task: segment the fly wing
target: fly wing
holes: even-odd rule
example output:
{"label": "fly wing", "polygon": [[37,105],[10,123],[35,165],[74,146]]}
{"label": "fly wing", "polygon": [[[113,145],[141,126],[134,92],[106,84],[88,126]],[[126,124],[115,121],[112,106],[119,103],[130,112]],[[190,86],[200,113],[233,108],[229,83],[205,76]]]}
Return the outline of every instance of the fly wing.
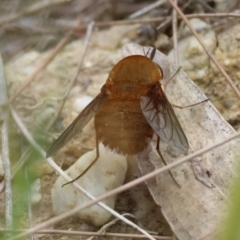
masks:
{"label": "fly wing", "polygon": [[173,110],[171,105],[167,99],[162,89],[160,88],[147,96],[142,96],[140,102],[143,113],[146,119],[152,128],[159,137],[163,141],[169,144],[172,148],[177,150],[180,153],[186,153],[188,149],[189,145],[188,146],[188,141],[176,116]]}
{"label": "fly wing", "polygon": [[90,104],[85,107],[85,108],[77,117],[71,124],[60,136],[49,148],[47,151],[46,157],[48,157],[52,155],[62,147],[73,138],[75,134],[82,130],[85,126],[99,111],[101,107],[107,99],[107,95],[104,93],[100,93]]}

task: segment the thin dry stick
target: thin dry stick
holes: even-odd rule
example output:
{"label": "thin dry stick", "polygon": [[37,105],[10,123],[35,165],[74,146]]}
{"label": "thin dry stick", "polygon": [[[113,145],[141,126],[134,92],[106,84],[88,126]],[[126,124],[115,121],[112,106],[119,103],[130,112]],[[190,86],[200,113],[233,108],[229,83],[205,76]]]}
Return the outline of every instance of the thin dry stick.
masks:
{"label": "thin dry stick", "polygon": [[[166,17],[156,17],[158,18],[140,19],[123,20],[115,21],[111,21],[97,22],[96,25],[98,27],[104,27],[117,25],[136,24],[153,22],[157,22],[164,21]],[[197,13],[195,14],[187,14],[186,17],[188,18],[192,18],[199,17],[197,18],[216,17],[234,17],[239,18],[240,16],[240,14],[236,13]],[[24,14],[20,13],[18,13],[7,18],[0,20],[0,25],[7,23],[9,23],[15,21],[20,18],[25,16]],[[88,23],[85,24],[85,25],[81,27],[76,29],[77,30],[87,29]],[[26,16],[31,14],[31,11],[29,14],[27,12]],[[40,8],[36,10],[38,11],[42,10]],[[66,2],[66,0],[63,0],[63,2]],[[49,7],[48,3],[46,7]],[[59,0],[59,4],[61,4],[60,2]],[[69,1],[71,0],[67,0]]]}
{"label": "thin dry stick", "polygon": [[203,48],[204,50],[216,66],[226,79],[237,95],[240,99],[240,92],[232,80],[226,72],[219,63],[213,54],[209,51],[201,38],[196,31],[192,26],[188,19],[186,18],[184,14],[174,2],[173,0],[168,0],[171,4],[173,7],[178,13],[182,18],[185,23],[189,28],[190,30],[199,42]]}
{"label": "thin dry stick", "polygon": [[[167,16],[165,17],[160,17],[144,19],[131,19],[125,20],[111,21],[97,22],[96,21],[95,26],[100,28],[102,27],[117,26],[135,24],[148,23],[161,22],[166,20],[166,18],[170,18],[173,16]],[[186,17],[189,18],[197,18],[195,17],[203,18],[212,17],[210,18],[223,17],[229,17],[240,18],[240,14],[234,13],[199,13],[195,14],[186,14]],[[87,28],[88,24],[86,24],[82,26],[75,29],[77,31],[83,30]],[[182,17],[178,17],[179,19]]]}
{"label": "thin dry stick", "polygon": [[50,122],[47,127],[48,130],[56,120],[62,110],[65,103],[72,88],[76,81],[78,75],[81,69],[82,64],[90,41],[90,37],[91,38],[95,23],[93,22],[91,22],[88,26],[86,36],[84,43],[84,44],[81,55],[80,56],[80,60],[79,58],[78,65],[76,71],[73,76],[69,83],[68,90],[67,90],[62,102],[57,110],[55,115]]}
{"label": "thin dry stick", "polygon": [[[145,23],[160,22],[165,20],[165,17],[155,17],[157,18],[141,19],[132,19],[126,20],[112,21],[100,22],[96,22],[96,27],[100,27],[115,26],[125,25],[136,24]],[[85,27],[86,29],[86,26]]]}
{"label": "thin dry stick", "polygon": [[[174,8],[172,14],[172,22],[173,38],[173,47],[174,59],[174,63],[177,65],[179,65],[178,48],[178,43],[177,26],[177,13]],[[172,235],[174,240],[176,239],[176,235],[172,230]],[[177,0],[174,0],[174,1],[177,6]],[[167,85],[167,84],[166,82],[165,89]]]}
{"label": "thin dry stick", "polygon": [[[8,118],[9,114],[8,112],[8,108],[4,108],[6,109],[0,109],[0,118],[3,122],[1,127],[2,145],[2,157],[4,170],[5,190],[5,210],[6,224],[7,228],[11,228],[13,219],[12,218],[12,195],[11,174],[11,169],[9,155],[9,149],[8,128]],[[1,56],[0,57],[0,104],[6,102],[7,100],[7,89],[5,80],[3,64]]]}
{"label": "thin dry stick", "polygon": [[[177,26],[177,14],[175,10],[176,9],[173,9],[172,16],[172,22],[173,38],[173,45],[174,59],[174,63],[177,65],[179,65],[178,48],[178,43]],[[176,236],[174,232],[172,232],[173,238],[174,240]],[[174,0],[176,4],[177,6],[177,0]],[[167,84],[166,82],[165,88],[166,88]]]}
{"label": "thin dry stick", "polygon": [[[120,219],[115,218],[117,219],[114,219],[110,222],[109,222],[100,228],[97,233],[102,234],[100,233],[104,234],[107,230],[108,228],[116,224],[119,220]],[[124,213],[123,215],[124,217],[127,216],[134,218],[135,218],[133,215],[128,213]],[[86,240],[92,240],[97,236],[91,236],[91,237]]]}
{"label": "thin dry stick", "polygon": [[185,16],[188,18],[204,18],[211,17],[216,18],[221,17],[219,18],[225,17],[229,17],[240,18],[240,14],[238,13],[197,13],[193,14],[186,14]]}
{"label": "thin dry stick", "polygon": [[[72,34],[74,33],[74,29],[73,29],[66,34],[66,35],[57,45],[49,54],[46,60],[40,64],[34,72],[29,76],[27,78],[23,84],[15,93],[4,105],[10,104],[13,100],[21,94],[23,90],[27,88],[30,83],[41,73],[41,71],[45,69],[50,62],[54,59],[56,55],[60,50],[67,42]],[[79,21],[78,20],[76,26],[79,25]]]}
{"label": "thin dry stick", "polygon": [[[60,234],[67,235],[86,236],[107,237],[115,237],[130,238],[145,239],[147,238],[143,235],[137,234],[133,234],[115,233],[104,233],[92,232],[78,231],[60,230],[50,229],[52,230],[44,229],[36,232],[34,233],[36,234]],[[0,228],[0,232],[6,233],[9,232],[15,232],[13,233],[23,232],[28,230],[30,229],[8,229]],[[172,240],[172,237],[170,236],[162,236],[152,235],[155,239],[162,240]]]}
{"label": "thin dry stick", "polygon": [[[173,37],[173,41],[174,49],[173,47],[174,55],[174,63],[177,65],[179,65],[178,50],[178,41],[177,37],[178,39],[177,32],[177,13],[174,8],[173,10],[172,17],[172,21]],[[174,0],[174,1],[177,6],[177,0]]]}
{"label": "thin dry stick", "polygon": [[[28,131],[12,107],[11,105],[10,107],[11,113],[17,125],[27,139],[30,143],[39,153],[44,159],[46,155],[46,152],[37,144]],[[103,203],[102,202],[98,202],[97,204],[113,215],[127,224],[131,226],[136,229],[142,233],[148,238],[152,240],[154,240],[154,238],[147,232],[146,231],[127,219]],[[51,158],[47,158],[46,160],[62,177],[68,181],[72,180]],[[74,181],[73,185],[82,192],[88,197],[94,201],[95,199],[93,196],[75,182]],[[53,224],[51,224],[51,218],[50,220],[50,224],[48,226],[46,225],[43,227],[46,228]]]}
{"label": "thin dry stick", "polygon": [[96,199],[75,208],[69,211],[44,222],[38,225],[31,229],[30,229],[23,233],[19,234],[9,240],[11,240],[18,239],[22,237],[26,236],[32,233],[48,227],[66,218],[67,218],[80,211],[95,204],[100,201],[111,196],[118,194],[129,189],[154,177],[163,172],[171,170],[171,169],[200,155],[224,144],[240,136],[239,132],[232,134],[228,137],[223,140],[217,142],[213,144],[207,146],[187,156],[183,157],[168,165],[156,170],[126,184],[108,192],[108,193],[102,195],[96,198]]}
{"label": "thin dry stick", "polygon": [[166,21],[164,21],[155,29],[159,30],[165,26],[169,23],[171,22],[172,17],[168,17],[164,20]]}
{"label": "thin dry stick", "polygon": [[[139,19],[134,19],[124,20],[112,21],[96,22],[96,27],[106,27],[111,26],[124,25],[137,24],[146,23],[161,22],[166,20],[166,17],[155,17],[157,18]],[[234,18],[240,18],[240,14],[236,13],[198,13],[194,14],[186,14],[185,16],[188,18],[208,18],[206,17],[217,18],[227,17]],[[85,30],[87,28],[88,24],[89,23],[84,23],[83,26],[75,28],[75,31]],[[69,25],[67,29],[65,26],[58,26],[61,27],[64,31],[69,28]],[[72,26],[73,28],[75,27],[73,26]],[[172,16],[167,16],[170,17]]]}
{"label": "thin dry stick", "polygon": [[[161,22],[166,21],[166,18],[172,18],[172,16],[168,16],[164,17],[160,17],[144,19],[135,19],[123,20],[111,21],[97,22],[96,21],[95,26],[100,28],[104,27],[115,26],[126,25],[135,24],[148,23]],[[230,14],[224,13],[218,13],[214,14],[210,13],[197,13],[195,14],[186,14],[186,17],[191,18],[197,18],[195,17],[202,18],[208,18],[206,17],[215,18],[229,17],[232,18],[240,18],[240,14],[234,13],[228,13]],[[74,29],[79,32],[79,31],[87,29],[88,25],[88,23],[84,23],[79,27]],[[58,28],[61,28],[62,31],[64,31],[68,30],[69,26],[65,27],[67,26],[58,25]],[[35,29],[31,29],[31,31],[38,31]],[[178,19],[181,19],[179,16]]]}
{"label": "thin dry stick", "polygon": [[155,8],[160,6],[166,2],[166,0],[160,0],[152,4],[147,5],[147,7],[145,7],[138,11],[132,14],[127,18],[131,19],[136,18],[143,15],[152,10]]}
{"label": "thin dry stick", "polygon": [[51,7],[62,4],[67,4],[65,3],[70,2],[74,0],[53,0],[51,1],[41,1],[34,4],[27,8],[21,12],[12,14],[13,15],[8,16],[5,18],[0,20],[0,25],[13,22],[25,16],[31,15],[44,10]]}

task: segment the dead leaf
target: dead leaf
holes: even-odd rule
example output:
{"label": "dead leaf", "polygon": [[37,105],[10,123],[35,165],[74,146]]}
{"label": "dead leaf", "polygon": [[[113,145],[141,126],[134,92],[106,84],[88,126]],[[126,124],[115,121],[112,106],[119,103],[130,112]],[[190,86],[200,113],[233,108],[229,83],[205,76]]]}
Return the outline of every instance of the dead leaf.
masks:
{"label": "dead leaf", "polygon": [[[151,181],[147,182],[148,187],[155,201],[161,208],[164,215],[172,229],[180,240],[211,239],[219,225],[227,206],[226,198],[229,196],[229,189],[233,178],[236,174],[235,170],[240,158],[240,140],[238,138],[199,157],[181,165],[171,170],[175,179],[182,188],[178,187],[167,172],[157,176],[156,181]],[[223,118],[209,101],[189,108],[181,109],[174,109],[189,142],[189,149],[188,154],[210,144],[225,138],[229,135],[236,132]],[[166,90],[166,94],[170,102],[182,106],[186,106],[195,103],[203,101],[206,97],[183,71],[181,70],[173,80],[169,84]],[[153,168],[158,168],[164,166],[155,150],[146,149],[143,153],[138,156],[139,166],[143,174],[150,172]],[[175,73],[178,67],[171,63],[165,55],[157,51],[153,60],[163,68],[164,77],[163,82]],[[134,44],[126,44],[123,49],[123,55],[126,56],[136,54],[145,55],[150,47],[144,47]],[[161,142],[160,148],[165,160],[169,163],[176,159],[167,145]]]}

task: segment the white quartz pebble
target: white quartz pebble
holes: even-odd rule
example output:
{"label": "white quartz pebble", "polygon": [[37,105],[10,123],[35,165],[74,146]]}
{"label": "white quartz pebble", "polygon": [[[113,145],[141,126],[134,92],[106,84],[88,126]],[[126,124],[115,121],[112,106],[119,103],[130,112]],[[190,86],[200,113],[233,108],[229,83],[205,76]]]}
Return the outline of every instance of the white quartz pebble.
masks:
{"label": "white quartz pebble", "polygon": [[75,112],[80,113],[93,99],[93,98],[89,96],[85,96],[83,97],[77,98],[74,102],[73,107],[74,111],[77,111]]}
{"label": "white quartz pebble", "polygon": [[40,202],[41,198],[42,200],[41,188],[41,184],[40,179],[37,179],[32,183],[31,188],[31,200],[32,204],[36,204],[36,203]]}
{"label": "white quartz pebble", "polygon": [[[124,181],[127,168],[127,163],[126,158],[122,155],[117,154],[100,144],[99,146],[100,156],[96,163],[79,179],[76,182],[83,188],[95,197],[99,196],[113,189],[122,185]],[[54,213],[57,215],[68,211],[89,201],[89,198],[79,191],[71,184],[61,187],[67,181],[60,176],[55,183],[52,189],[52,200]],[[80,219],[88,223],[96,226],[100,226],[106,223],[112,215],[96,204],[79,212],[78,215]],[[72,178],[75,178],[89,166],[96,156],[96,149],[86,153],[73,165],[65,172]],[[116,196],[113,196],[102,201],[107,205],[112,208],[115,206]]]}

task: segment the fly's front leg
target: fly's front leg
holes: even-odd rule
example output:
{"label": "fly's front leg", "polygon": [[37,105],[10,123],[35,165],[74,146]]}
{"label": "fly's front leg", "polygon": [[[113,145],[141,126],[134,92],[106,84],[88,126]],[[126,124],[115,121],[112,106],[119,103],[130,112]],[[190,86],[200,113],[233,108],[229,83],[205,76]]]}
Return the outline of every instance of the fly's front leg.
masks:
{"label": "fly's front leg", "polygon": [[163,91],[165,92],[170,81],[173,80],[173,79],[179,72],[181,68],[180,66],[173,75],[166,81],[164,85],[162,85]]}
{"label": "fly's front leg", "polygon": [[78,176],[74,179],[62,185],[63,188],[64,186],[74,182],[82,177],[91,167],[95,164],[99,157],[100,156],[99,151],[99,144],[97,136],[96,137],[96,157],[92,163]]}

